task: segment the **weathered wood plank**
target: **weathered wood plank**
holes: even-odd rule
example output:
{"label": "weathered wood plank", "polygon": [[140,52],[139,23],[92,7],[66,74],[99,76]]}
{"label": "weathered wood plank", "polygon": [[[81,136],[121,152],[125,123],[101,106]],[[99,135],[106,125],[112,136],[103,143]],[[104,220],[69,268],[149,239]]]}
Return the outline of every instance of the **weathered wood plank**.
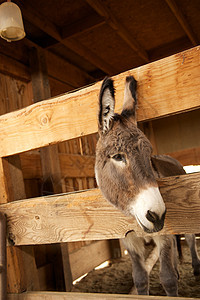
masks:
{"label": "weathered wood plank", "polygon": [[[18,153],[81,136],[90,134],[97,131],[97,120],[96,120],[98,96],[101,83],[98,83],[75,92],[56,97],[41,103],[34,104],[26,108],[0,117],[0,137],[1,141],[0,150],[0,156],[6,156]],[[116,90],[116,111],[120,111],[122,106],[125,75],[134,75],[138,82],[138,121],[149,120],[198,108],[200,107],[200,97],[199,93],[200,79],[200,64],[199,55],[200,47],[191,49],[123,73],[114,77]]]}
{"label": "weathered wood plank", "polygon": [[70,292],[66,293],[59,292],[61,293],[53,292],[27,292],[29,293],[17,294],[12,294],[8,295],[8,300],[123,300],[127,299],[138,300],[169,300],[167,299],[174,300],[184,300],[182,299],[192,300],[199,299],[197,298],[183,298],[175,297],[157,296],[139,295],[141,296],[135,295],[126,295],[116,294],[84,293],[72,293],[74,292],[68,293]]}
{"label": "weathered wood plank", "polygon": [[[28,248],[20,247],[7,247],[7,286],[8,292],[19,293],[25,290],[39,290],[39,284],[37,276],[36,264],[33,255],[33,248],[29,246]],[[24,187],[23,178],[20,166],[19,156],[12,156],[12,157],[0,159],[0,175],[1,181],[0,190],[1,198],[0,203],[5,203],[7,202],[25,198],[26,196]],[[30,267],[24,270],[23,268],[27,262]]]}
{"label": "weathered wood plank", "polygon": [[[47,197],[42,197],[18,202],[18,206],[9,206],[2,205],[0,208],[1,211],[7,214],[8,226],[8,237],[12,238],[14,245],[23,244],[37,244],[72,241],[85,240],[94,240],[116,238],[125,234],[128,227],[128,230],[132,229],[132,219],[128,224],[127,221],[121,213],[104,200],[99,191],[100,190],[88,190],[83,192],[79,192],[60,195],[54,195]],[[22,226],[21,220],[23,220],[23,224]]]}
{"label": "weathered wood plank", "polygon": [[[8,237],[15,245],[30,244],[37,244],[54,243],[71,241],[107,239],[124,237],[127,231],[133,230],[139,235],[144,236],[144,233],[134,218],[125,216],[118,210],[109,204],[103,197],[98,189],[95,189],[86,191],[38,198],[20,201],[13,203],[2,204],[0,207],[1,212],[6,213],[8,222]],[[166,204],[167,210],[165,225],[162,231],[154,234],[169,234],[198,233],[200,230],[200,203],[199,199],[200,189],[200,173],[171,177],[163,179],[159,182],[162,195]]]}

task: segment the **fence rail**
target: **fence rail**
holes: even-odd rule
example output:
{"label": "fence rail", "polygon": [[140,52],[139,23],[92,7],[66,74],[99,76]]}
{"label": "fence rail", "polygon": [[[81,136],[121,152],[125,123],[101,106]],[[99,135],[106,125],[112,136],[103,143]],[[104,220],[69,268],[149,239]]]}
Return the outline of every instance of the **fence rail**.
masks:
{"label": "fence rail", "polygon": [[[9,242],[13,245],[24,245],[67,242],[72,241],[95,240],[119,238],[123,238],[128,230],[133,230],[144,237],[144,233],[137,223],[134,218],[125,216],[105,200],[98,189],[79,192],[42,197],[11,202],[6,204],[0,205],[0,212],[7,214]],[[200,225],[200,203],[199,199],[200,187],[200,173],[195,174],[176,176],[165,178],[159,181],[160,189],[167,208],[167,214],[164,229],[160,232],[155,234],[171,234],[194,233],[199,233]]]}
{"label": "fence rail", "polygon": [[[0,157],[3,157],[23,152],[89,134],[93,133],[97,131],[97,119],[96,121],[98,96],[101,83],[98,83],[72,93],[67,94],[37,103],[20,110],[0,116]],[[138,121],[143,121],[162,117],[199,108],[200,108],[200,96],[199,92],[200,80],[200,46],[174,55],[120,74],[114,77],[116,89],[116,107],[117,111],[121,110],[123,98],[124,80],[127,75],[134,75],[138,83]]]}

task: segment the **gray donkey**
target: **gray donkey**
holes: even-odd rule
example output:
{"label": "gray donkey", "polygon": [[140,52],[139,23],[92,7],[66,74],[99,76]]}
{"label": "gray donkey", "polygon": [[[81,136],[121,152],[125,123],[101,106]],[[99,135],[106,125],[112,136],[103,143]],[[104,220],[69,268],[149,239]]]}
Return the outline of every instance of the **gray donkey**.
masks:
{"label": "gray donkey", "polygon": [[[165,204],[159,190],[156,179],[164,176],[179,175],[185,173],[180,163],[174,159],[168,156],[152,156],[152,147],[149,141],[137,126],[136,117],[136,106],[137,102],[136,91],[137,82],[131,75],[126,80],[124,98],[124,102],[121,114],[114,114],[114,108],[115,104],[114,93],[115,93],[112,79],[108,78],[104,80],[100,91],[98,120],[99,138],[97,145],[96,151],[95,174],[98,186],[107,200],[127,215],[131,215],[135,217],[137,221],[144,231],[148,233],[155,243],[159,251],[160,267],[160,280],[168,296],[178,296],[177,248],[175,236],[169,235],[151,236],[151,233],[160,231],[164,225],[166,211]],[[148,273],[144,264],[144,260],[145,238],[137,237],[133,231],[127,233],[123,241],[131,257],[133,269],[133,278],[138,294],[149,294],[149,284]],[[195,276],[200,274],[200,261],[197,254],[194,234],[185,236],[191,251],[192,261]]]}

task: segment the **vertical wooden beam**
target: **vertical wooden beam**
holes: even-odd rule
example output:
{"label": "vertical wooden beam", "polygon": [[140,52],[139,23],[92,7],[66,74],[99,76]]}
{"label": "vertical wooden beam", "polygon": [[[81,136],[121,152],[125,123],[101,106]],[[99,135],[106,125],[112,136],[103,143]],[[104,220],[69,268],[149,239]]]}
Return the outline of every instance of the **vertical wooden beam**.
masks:
{"label": "vertical wooden beam", "polygon": [[61,247],[61,251],[63,259],[63,268],[65,280],[65,287],[66,291],[71,291],[72,287],[72,282],[73,282],[71,269],[69,257],[68,245],[67,243],[63,243]]}
{"label": "vertical wooden beam", "polygon": [[[40,149],[42,170],[43,176],[43,184],[42,191],[43,195],[48,194],[59,193],[63,193],[62,186],[62,182],[60,166],[58,152],[58,145],[51,145],[53,146],[45,147]],[[32,48],[30,52],[30,63],[32,79],[33,94],[34,98],[34,103],[51,97],[50,87],[48,77],[45,54],[41,49]],[[72,286],[72,279],[68,254],[67,243],[63,244],[57,245],[52,245],[51,247],[55,256],[54,257],[54,263],[56,282],[56,288],[61,291],[64,290],[70,291]]]}
{"label": "vertical wooden beam", "polygon": [[111,258],[115,258],[114,259],[122,257],[121,249],[119,240],[117,239],[112,239],[110,240],[109,241],[110,250],[111,254]]}
{"label": "vertical wooden beam", "polygon": [[[25,290],[26,290],[25,280],[24,275],[21,268],[22,264],[22,255],[21,255],[19,247],[15,247],[15,248],[11,246],[7,248],[7,264],[8,292],[13,293],[19,293]],[[13,196],[14,197],[10,182],[8,175],[9,175],[9,166],[6,160],[7,159],[0,158],[0,193],[2,196],[0,199],[0,203],[6,203],[13,200]]]}
{"label": "vertical wooden beam", "polygon": [[[39,290],[39,282],[37,278],[37,268],[36,268],[33,250],[33,247],[31,247],[27,250],[26,246],[21,247],[17,247],[9,246],[7,249],[7,288],[9,293],[20,293],[26,290]],[[0,203],[4,203],[26,198],[24,185],[19,156],[17,155],[7,158],[0,158],[0,182],[4,184],[0,184],[0,194],[4,196],[0,199]],[[11,235],[8,238],[12,246],[15,243]],[[29,257],[28,264],[26,267],[27,261],[27,256]]]}
{"label": "vertical wooden beam", "polygon": [[[25,188],[24,184],[22,171],[21,167],[21,163],[19,155],[14,155],[16,156],[11,156],[6,159],[9,166],[9,173],[7,179],[9,178],[9,181],[12,186],[9,187],[12,192],[12,197],[13,197],[12,201],[24,199],[26,198]],[[34,291],[39,290],[39,282],[37,274],[37,269],[35,261],[34,250],[33,246],[22,246],[21,248],[20,246],[22,257],[22,266],[23,270],[22,271],[25,275],[25,280],[26,290],[29,291]]]}

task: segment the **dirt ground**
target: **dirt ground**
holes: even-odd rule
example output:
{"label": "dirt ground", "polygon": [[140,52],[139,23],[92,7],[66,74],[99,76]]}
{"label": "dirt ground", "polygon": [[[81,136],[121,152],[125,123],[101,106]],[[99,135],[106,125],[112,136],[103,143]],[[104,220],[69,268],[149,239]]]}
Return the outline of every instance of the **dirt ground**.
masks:
{"label": "dirt ground", "polygon": [[[129,294],[132,287],[131,263],[130,259],[127,254],[126,256],[120,259],[111,261],[110,265],[104,269],[96,270],[91,271],[89,274],[73,287],[73,292],[102,293]],[[179,296],[185,297],[189,297],[200,298],[200,277],[197,281],[194,276],[192,267],[190,254],[189,249],[184,241],[182,244],[183,258],[183,262],[179,266],[179,272],[180,276],[179,283]],[[166,295],[159,281],[159,262],[157,262],[152,271],[150,275],[150,295]],[[199,255],[200,257],[200,240],[197,240],[197,246]]]}

